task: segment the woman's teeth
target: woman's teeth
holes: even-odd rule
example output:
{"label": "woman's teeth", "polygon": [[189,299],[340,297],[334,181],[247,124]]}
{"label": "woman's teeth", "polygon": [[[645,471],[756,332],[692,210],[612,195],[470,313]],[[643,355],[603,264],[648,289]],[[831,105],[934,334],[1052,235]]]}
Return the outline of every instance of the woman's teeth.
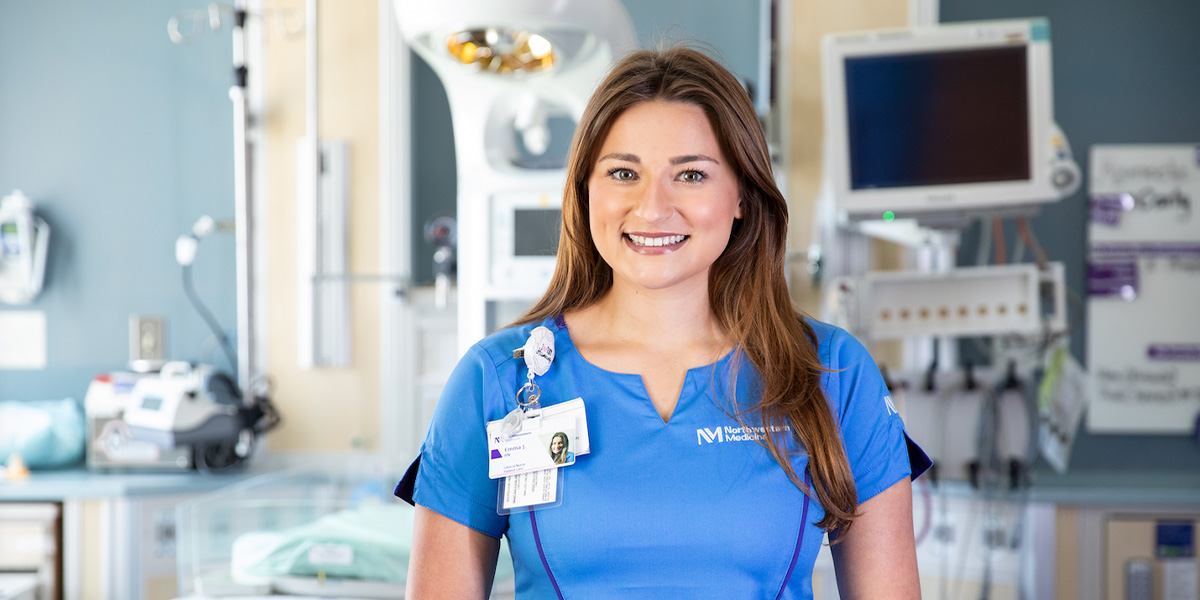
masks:
{"label": "woman's teeth", "polygon": [[653,237],[643,236],[631,234],[626,234],[626,237],[632,241],[635,245],[639,246],[656,247],[673,245],[681,242],[688,237],[685,235],[677,235]]}

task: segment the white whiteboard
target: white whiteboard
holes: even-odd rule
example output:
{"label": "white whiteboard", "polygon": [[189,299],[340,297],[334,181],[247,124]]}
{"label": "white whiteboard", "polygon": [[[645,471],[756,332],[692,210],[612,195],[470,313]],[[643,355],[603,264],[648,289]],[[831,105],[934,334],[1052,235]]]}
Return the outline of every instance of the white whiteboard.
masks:
{"label": "white whiteboard", "polygon": [[1090,172],[1088,266],[1088,328],[1087,357],[1092,392],[1088,410],[1088,430],[1095,433],[1187,434],[1193,432],[1200,407],[1200,205],[1200,145],[1098,145],[1091,147]]}

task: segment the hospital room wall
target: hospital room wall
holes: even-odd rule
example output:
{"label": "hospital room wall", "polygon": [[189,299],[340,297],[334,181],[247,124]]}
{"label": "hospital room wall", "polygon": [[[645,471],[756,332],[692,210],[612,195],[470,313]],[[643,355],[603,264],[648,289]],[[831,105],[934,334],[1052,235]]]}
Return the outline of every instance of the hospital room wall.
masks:
{"label": "hospital room wall", "polygon": [[[0,370],[0,400],[82,399],[93,375],[125,368],[128,360],[128,317],[132,313],[163,316],[166,322],[166,356],[175,360],[204,360],[225,367],[199,314],[185,300],[173,244],[202,214],[225,220],[233,218],[232,107],[228,97],[232,52],[228,29],[183,46],[169,42],[166,21],[179,10],[199,7],[195,0],[130,0],[121,2],[9,0],[0,3],[0,196],[20,188],[52,227],[44,291],[31,305],[0,305],[0,311],[33,311],[46,316],[46,368],[27,370]],[[196,290],[226,329],[235,328],[234,244],[232,235],[214,234],[202,242],[194,269]]]}
{"label": "hospital room wall", "polygon": [[[297,197],[296,146],[305,131],[305,44],[303,36],[288,38],[267,31],[265,42],[266,79],[264,136],[267,146],[267,263],[267,370],[274,384],[273,395],[284,421],[269,437],[270,450],[296,454],[379,450],[380,418],[380,311],[378,283],[359,283],[350,285],[350,365],[342,368],[301,369],[298,356],[297,262]],[[368,275],[379,272],[379,124],[378,21],[380,5],[377,1],[334,2],[326,0],[318,6],[319,138],[345,141],[349,147],[348,204],[349,233],[347,242],[349,272]],[[303,14],[304,2],[293,2],[288,5]]]}
{"label": "hospital room wall", "polygon": [[[1086,268],[1088,164],[1090,147],[1095,144],[1128,143],[1200,143],[1200,110],[1196,110],[1200,92],[1200,37],[1195,34],[1200,21],[1200,4],[1192,0],[1149,0],[1132,4],[1123,0],[1094,0],[1085,4],[1043,0],[1011,0],[1003,3],[986,0],[941,0],[940,15],[942,22],[1045,16],[1050,21],[1053,50],[1056,119],[1067,137],[1085,178],[1077,194],[1046,206],[1030,225],[1051,259],[1066,263],[1067,283],[1083,302],[1072,304],[1072,353],[1086,365]],[[1195,470],[1200,468],[1200,450],[1188,436],[1090,435],[1082,431],[1075,441],[1071,459],[1071,469]],[[969,230],[963,239],[964,254],[973,255],[978,236]],[[1010,229],[1009,248],[1014,243]]]}

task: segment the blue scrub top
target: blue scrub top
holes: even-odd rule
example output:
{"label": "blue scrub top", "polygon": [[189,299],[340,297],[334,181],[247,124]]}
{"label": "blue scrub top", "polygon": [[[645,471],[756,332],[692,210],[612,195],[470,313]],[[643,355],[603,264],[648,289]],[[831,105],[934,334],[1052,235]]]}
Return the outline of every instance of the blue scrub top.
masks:
{"label": "blue scrub top", "polygon": [[[409,485],[414,502],[495,538],[507,534],[513,558],[518,598],[811,598],[811,571],[825,533],[814,525],[825,516],[821,506],[798,490],[760,440],[757,410],[744,414],[741,423],[729,416],[737,409],[727,390],[730,377],[737,369],[736,405],[743,410],[756,406],[758,377],[753,365],[731,353],[712,365],[688,370],[679,401],[668,423],[663,421],[651,402],[639,375],[609,372],[588,362],[574,347],[564,321],[560,318],[500,331],[472,347],[456,367],[438,403],[419,460],[397,489],[398,496]],[[486,422],[501,419],[516,406],[516,391],[526,380],[525,362],[512,356],[538,324],[553,331],[557,353],[547,374],[537,377],[543,407],[579,397],[585,402],[591,450],[563,470],[562,506],[497,515],[497,480],[489,479]],[[861,503],[906,477],[918,475],[928,467],[928,458],[908,439],[875,364],[860,343],[843,330],[810,320],[817,334],[825,389],[839,424]],[[800,452],[792,461],[797,474],[804,473],[808,458]]]}

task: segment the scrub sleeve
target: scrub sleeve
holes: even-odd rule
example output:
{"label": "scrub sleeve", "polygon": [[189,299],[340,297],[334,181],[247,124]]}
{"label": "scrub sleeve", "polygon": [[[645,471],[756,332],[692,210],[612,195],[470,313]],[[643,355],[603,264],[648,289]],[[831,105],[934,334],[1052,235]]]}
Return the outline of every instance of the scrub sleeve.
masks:
{"label": "scrub sleeve", "polygon": [[826,394],[838,419],[844,446],[854,479],[859,503],[865,502],[907,476],[914,480],[931,466],[932,460],[905,434],[903,422],[894,406],[884,380],[871,356],[857,339],[840,329],[827,324],[810,321],[821,339],[821,362],[832,370],[826,373],[824,379]]}
{"label": "scrub sleeve", "polygon": [[515,360],[508,356],[496,361],[483,344],[477,344],[470,349],[453,371],[435,409],[419,458],[413,464],[397,489],[397,495],[411,503],[416,501],[459,523],[493,537],[500,538],[507,529],[507,517],[497,514],[498,480],[488,478],[487,422],[500,419],[507,413],[505,393],[515,394],[519,386],[512,382],[508,385],[500,385],[495,364]]}

